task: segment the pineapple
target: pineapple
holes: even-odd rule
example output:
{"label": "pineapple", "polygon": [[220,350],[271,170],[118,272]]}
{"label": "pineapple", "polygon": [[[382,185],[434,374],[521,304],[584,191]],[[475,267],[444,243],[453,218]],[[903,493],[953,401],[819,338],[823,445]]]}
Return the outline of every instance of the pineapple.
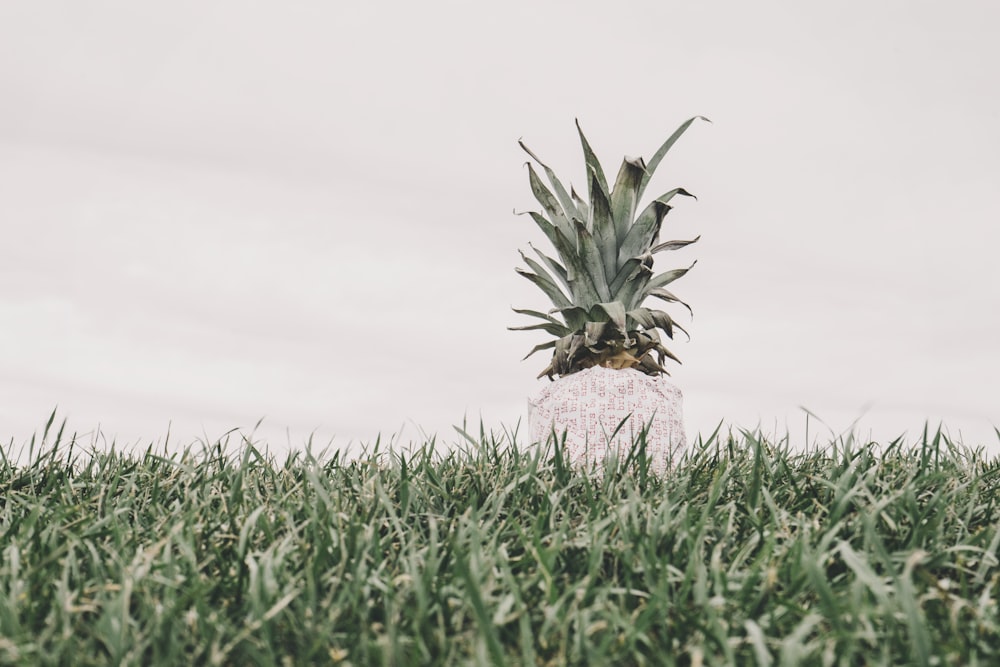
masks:
{"label": "pineapple", "polygon": [[684,122],[660,147],[647,164],[642,158],[625,157],[611,189],[601,166],[577,122],[587,170],[589,203],[582,200],[572,187],[568,193],[556,175],[522,142],[518,143],[546,174],[551,189],[544,184],[531,161],[528,165],[530,188],[544,211],[528,213],[556,249],[557,259],[531,246],[539,262],[521,251],[521,257],[530,270],[519,268],[515,270],[539,287],[555,305],[549,312],[514,308],[515,312],[541,319],[540,323],[509,328],[513,330],[544,330],[555,338],[534,347],[524,359],[541,350],[553,349],[551,360],[537,377],[565,377],[596,366],[615,369],[635,369],[653,377],[668,373],[663,365],[667,358],[680,362],[662,343],[658,330],[672,340],[675,329],[688,333],[665,312],[642,306],[648,296],[683,305],[690,312],[690,308],[665,287],[688,272],[693,265],[654,275],[652,267],[655,253],[686,247],[699,239],[658,242],[661,226],[675,196],[693,196],[683,188],[675,188],[658,197],[640,210],[638,204],[652,175],[668,151],[695,120],[705,118],[697,116]]}

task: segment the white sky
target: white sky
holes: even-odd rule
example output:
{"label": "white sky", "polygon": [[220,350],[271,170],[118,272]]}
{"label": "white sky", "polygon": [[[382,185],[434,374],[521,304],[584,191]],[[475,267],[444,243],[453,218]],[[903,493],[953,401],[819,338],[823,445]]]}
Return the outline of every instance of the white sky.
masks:
{"label": "white sky", "polygon": [[545,295],[514,273],[518,249],[540,238],[529,219],[510,212],[534,208],[518,138],[583,190],[583,166],[572,120],[578,117],[608,171],[616,172],[623,154],[649,156],[684,119],[701,113],[714,121],[693,126],[658,171],[650,195],[681,185],[700,197],[680,204],[667,220],[663,238],[703,238],[689,249],[657,259],[658,270],[700,261],[674,288],[696,311],[672,310],[693,336],[670,346],[685,363],[671,372],[685,394],[688,431],[709,433],[719,421],[804,437],[804,405],[840,432],[860,416],[862,432],[885,440],[942,420],[953,435],[998,449],[992,424],[1000,424],[1000,279],[996,278],[1000,179],[1000,4],[990,1],[656,2],[462,2],[40,2],[0,3],[0,441],[24,443],[57,405],[71,430],[144,445],[164,438],[182,444],[264,421],[258,432],[274,450],[303,444],[310,433],[338,447],[403,431],[402,440],[420,439],[420,427],[450,443],[463,416],[494,430],[524,417],[526,396],[541,387],[542,355],[519,361],[544,336],[505,330],[524,321],[509,306],[546,309]]}

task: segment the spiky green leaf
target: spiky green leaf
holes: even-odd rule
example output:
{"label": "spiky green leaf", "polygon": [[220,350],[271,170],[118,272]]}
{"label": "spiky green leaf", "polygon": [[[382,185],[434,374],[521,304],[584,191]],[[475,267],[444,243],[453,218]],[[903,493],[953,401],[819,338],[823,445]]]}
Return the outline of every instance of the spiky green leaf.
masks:
{"label": "spiky green leaf", "polygon": [[577,236],[577,247],[579,252],[578,256],[582,266],[588,276],[598,298],[591,302],[604,301],[610,301],[611,299],[604,267],[599,248],[593,236],[583,223],[577,221],[575,224]]}
{"label": "spiky green leaf", "polygon": [[579,213],[579,219],[585,221],[590,219],[590,207],[588,203],[583,200],[571,185],[571,198]]}
{"label": "spiky green leaf", "polygon": [[626,157],[623,161],[616,179],[614,187],[611,193],[611,207],[614,220],[616,244],[622,243],[634,219],[638,205],[639,189],[647,167],[641,158],[630,158]]}
{"label": "spiky green leaf", "polygon": [[655,324],[648,308],[638,308],[627,312],[627,317],[632,319],[642,327],[650,330],[655,329]]}
{"label": "spiky green leaf", "polygon": [[590,311],[590,315],[591,319],[608,321],[612,322],[620,333],[624,334],[626,331],[626,312],[622,303],[618,301],[608,302],[595,304]]}
{"label": "spiky green leaf", "polygon": [[681,300],[672,293],[662,288],[655,288],[647,291],[647,296],[656,297],[668,302],[678,303],[686,308],[693,317],[693,311],[689,305]]}
{"label": "spiky green leaf", "polygon": [[655,276],[649,280],[645,287],[644,294],[649,295],[651,290],[662,287],[678,279],[686,274],[697,262],[696,259],[688,268],[671,270]]}
{"label": "spiky green leaf", "polygon": [[555,284],[555,280],[543,266],[529,257],[519,250],[519,254],[521,255],[522,259],[534,272],[547,281]]}
{"label": "spiky green leaf", "polygon": [[517,213],[517,215],[529,215],[553,245],[555,247],[557,247],[558,239],[556,232],[556,228],[548,219],[538,212],[533,211],[529,211],[525,213]]}
{"label": "spiky green leaf", "polygon": [[550,334],[557,336],[564,336],[572,332],[565,326],[561,324],[554,324],[546,322],[532,325],[506,327],[509,329],[507,330],[518,331],[543,330]]}
{"label": "spiky green leaf", "polygon": [[565,295],[551,279],[516,267],[515,271],[537,285],[550,299],[555,306],[559,308],[568,307],[572,305],[569,298]]}
{"label": "spiky green leaf", "polygon": [[[588,228],[593,234],[598,244],[604,275],[609,277],[615,275],[618,269],[617,254],[618,241],[616,236],[615,223],[611,207],[611,203],[603,194],[597,184],[593,183],[591,189],[593,193],[590,212],[591,216],[588,222]],[[591,171],[591,180],[596,179],[596,175]]]}
{"label": "spiky green leaf", "polygon": [[557,325],[564,325],[550,314],[528,309],[524,309],[512,308],[513,312],[538,318]]}
{"label": "spiky green leaf", "polygon": [[663,311],[649,309],[649,312],[656,327],[662,330],[667,334],[668,338],[673,338],[673,331],[675,324],[671,317]]}
{"label": "spiky green leaf", "polygon": [[570,219],[574,218],[583,219],[576,207],[572,198],[560,181],[554,171],[538,158],[537,155],[526,146],[523,141],[519,140],[518,143],[523,150],[543,168],[559,202],[566,214]]}
{"label": "spiky green leaf", "polygon": [[693,199],[697,200],[697,197],[682,187],[678,187],[671,190],[657,198],[658,199],[665,202],[669,202],[674,196],[679,195],[690,197]]}
{"label": "spiky green leaf", "polygon": [[654,374],[661,373],[669,376],[668,370],[661,365],[663,364],[653,359],[651,354],[647,352],[640,360],[640,369],[649,374]]}
{"label": "spiky green leaf", "polygon": [[664,218],[671,208],[667,203],[659,200],[654,200],[644,209],[628,232],[619,249],[618,256],[619,266],[623,265],[630,259],[646,253],[652,246],[658,234]]}
{"label": "spiky green leaf", "polygon": [[610,322],[598,322],[590,321],[585,324],[584,331],[584,345],[590,349],[598,345],[604,337],[605,332]]}
{"label": "spiky green leaf", "polygon": [[529,352],[522,360],[522,361],[527,359],[535,353],[539,351],[552,348],[556,346],[557,340],[552,340],[544,343],[539,344],[533,347]]}
{"label": "spiky green leaf", "polygon": [[580,272],[580,263],[577,259],[578,255],[575,244],[570,240],[573,236],[568,237],[542,215],[536,212],[527,212],[532,218],[550,241],[562,260],[567,273],[567,280],[571,283],[578,280],[578,276]]}
{"label": "spiky green leaf", "polygon": [[679,364],[682,363],[680,359],[672,353],[669,349],[662,345],[658,344],[655,349],[659,352],[665,357],[669,358],[675,361]]}
{"label": "spiky green leaf", "polygon": [[526,165],[528,166],[530,187],[537,201],[542,205],[544,212],[548,215],[552,222],[557,228],[561,229],[564,233],[568,233],[572,227],[566,214],[555,197],[538,176],[530,162]]}
{"label": "spiky green leaf", "polygon": [[643,194],[653,174],[660,163],[667,153],[681,136],[690,126],[694,121],[699,119],[710,122],[707,118],[700,116],[695,116],[682,124],[660,147],[646,165],[646,172],[642,179],[639,189],[639,198]]}
{"label": "spiky green leaf", "polygon": [[640,308],[629,311],[626,315],[633,319],[646,329],[648,333],[655,335],[655,329],[660,328],[666,333],[669,338],[673,338],[673,331],[675,327],[687,334],[686,330],[678,324],[666,313],[662,311],[645,308]]}
{"label": "spiky green leaf", "polygon": [[624,304],[627,310],[631,310],[640,306],[646,297],[646,286],[653,275],[652,269],[642,265],[639,270],[633,273],[625,282],[621,289],[616,292],[616,298]]}
{"label": "spiky green leaf", "polygon": [[690,240],[674,240],[661,243],[653,247],[650,251],[650,253],[655,253],[663,251],[670,251],[680,249],[696,242],[700,239],[700,235],[695,238]]}
{"label": "spiky green leaf", "polygon": [[542,252],[529,243],[529,247],[537,254],[544,264],[560,281],[569,291],[570,288],[569,279],[567,269],[560,263],[551,257]]}
{"label": "spiky green leaf", "polygon": [[[572,332],[572,329],[563,321],[558,320],[550,314],[538,312],[538,311],[514,308],[513,310],[518,313],[528,315],[542,320],[553,327],[553,330],[545,329],[555,335],[562,336]],[[518,329],[521,327],[508,327],[510,330]],[[559,333],[554,332],[556,328],[560,329]]]}
{"label": "spiky green leaf", "polygon": [[[596,181],[592,181],[588,176],[588,186],[595,186],[604,193],[605,199],[610,199],[608,184],[606,177],[599,161],[586,138],[583,132],[578,119],[577,118],[576,125],[581,142],[588,173],[591,171],[596,175]],[[593,188],[590,193],[590,199],[593,203],[594,195]]]}
{"label": "spiky green leaf", "polygon": [[568,308],[555,309],[553,312],[560,314],[564,319],[568,327],[575,331],[581,330],[586,322],[590,320],[590,310],[579,306],[572,306]]}
{"label": "spiky green leaf", "polygon": [[612,297],[621,300],[622,292],[627,282],[636,278],[640,273],[651,274],[651,263],[646,260],[645,256],[631,257],[623,264],[614,278],[609,287]]}

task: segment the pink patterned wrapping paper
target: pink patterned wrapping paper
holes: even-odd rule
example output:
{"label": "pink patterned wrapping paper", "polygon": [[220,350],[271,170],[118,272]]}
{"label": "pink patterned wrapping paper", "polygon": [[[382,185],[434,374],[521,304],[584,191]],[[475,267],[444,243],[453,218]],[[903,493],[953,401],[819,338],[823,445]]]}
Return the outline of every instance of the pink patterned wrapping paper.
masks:
{"label": "pink patterned wrapping paper", "polygon": [[[532,443],[545,443],[551,435],[554,427],[560,439],[566,433],[564,456],[573,464],[588,467],[595,463],[600,464],[609,453],[618,452],[620,457],[626,456],[636,436],[648,424],[647,453],[651,459],[651,469],[662,474],[672,469],[686,449],[686,437],[683,425],[682,392],[662,376],[653,377],[632,369],[617,370],[597,366],[559,379],[543,388],[536,397],[529,399],[529,433]],[[609,437],[630,414],[629,419],[609,444]]]}

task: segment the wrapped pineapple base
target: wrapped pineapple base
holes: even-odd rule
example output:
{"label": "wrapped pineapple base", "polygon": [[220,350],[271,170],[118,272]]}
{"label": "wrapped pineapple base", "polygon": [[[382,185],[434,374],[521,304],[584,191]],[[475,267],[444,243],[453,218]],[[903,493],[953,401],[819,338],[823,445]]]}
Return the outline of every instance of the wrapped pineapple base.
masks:
{"label": "wrapped pineapple base", "polygon": [[[622,459],[627,456],[636,437],[648,426],[646,451],[651,461],[650,469],[661,474],[671,471],[686,448],[686,437],[683,426],[682,392],[662,376],[654,377],[632,369],[615,370],[596,366],[561,378],[549,384],[535,397],[529,400],[529,433],[532,443],[545,443],[554,430],[560,441],[565,433],[564,456],[574,465],[590,468],[596,463],[599,469],[607,456],[613,454]],[[629,419],[609,443],[609,438],[625,418]]]}

